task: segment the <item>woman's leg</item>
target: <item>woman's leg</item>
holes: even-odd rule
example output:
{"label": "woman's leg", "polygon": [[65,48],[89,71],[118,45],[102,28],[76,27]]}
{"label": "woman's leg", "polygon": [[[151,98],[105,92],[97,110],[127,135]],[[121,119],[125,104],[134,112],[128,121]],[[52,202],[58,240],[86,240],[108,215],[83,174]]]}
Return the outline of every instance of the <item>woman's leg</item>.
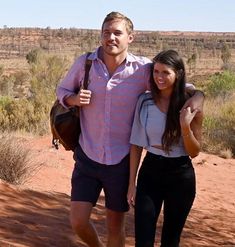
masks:
{"label": "woman's leg", "polygon": [[179,245],[181,233],[183,229],[184,225],[193,203],[195,196],[195,175],[194,170],[192,166],[182,169],[181,173],[174,174],[170,180],[172,180],[168,189],[164,203],[164,220],[162,232],[161,247],[178,247]]}
{"label": "woman's leg", "polygon": [[155,242],[156,226],[157,220],[161,209],[163,200],[160,191],[158,194],[159,184],[156,185],[156,179],[159,181],[156,177],[156,173],[152,167],[152,163],[155,161],[148,157],[144,161],[144,162],[140,170],[138,178],[137,187],[135,207],[135,233],[136,247],[153,247]]}

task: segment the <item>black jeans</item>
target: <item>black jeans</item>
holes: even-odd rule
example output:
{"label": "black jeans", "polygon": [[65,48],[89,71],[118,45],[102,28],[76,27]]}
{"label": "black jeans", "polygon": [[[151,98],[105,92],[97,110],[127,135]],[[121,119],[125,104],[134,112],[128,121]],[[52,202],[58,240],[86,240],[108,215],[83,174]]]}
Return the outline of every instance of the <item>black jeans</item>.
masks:
{"label": "black jeans", "polygon": [[164,205],[164,218],[161,239],[161,247],[179,247],[180,237],[187,217],[194,201],[196,189],[195,186],[195,173],[190,158],[187,156],[183,156],[175,158],[168,158],[158,155],[147,153],[139,172],[137,187],[135,210],[135,231],[136,247],[153,247],[154,245],[156,229],[156,225],[161,209],[163,203]]}

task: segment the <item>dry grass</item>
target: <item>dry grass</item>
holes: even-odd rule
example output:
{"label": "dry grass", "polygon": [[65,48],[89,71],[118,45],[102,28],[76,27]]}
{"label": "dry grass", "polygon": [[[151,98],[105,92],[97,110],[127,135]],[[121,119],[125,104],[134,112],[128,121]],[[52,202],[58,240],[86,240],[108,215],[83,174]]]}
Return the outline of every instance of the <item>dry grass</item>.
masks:
{"label": "dry grass", "polygon": [[40,168],[42,164],[34,162],[30,154],[30,149],[26,148],[24,144],[25,139],[20,137],[12,136],[14,135],[5,134],[0,137],[0,179],[4,180],[12,184],[22,184],[27,181],[28,178],[35,174]]}
{"label": "dry grass", "polygon": [[235,94],[229,96],[225,96],[209,97],[205,100],[204,111],[203,134],[203,150],[210,153],[213,153],[225,158],[230,158],[235,156],[235,112]]}
{"label": "dry grass", "polygon": [[227,159],[231,159],[233,156],[233,154],[231,150],[229,149],[224,149],[226,150],[221,150],[219,154],[220,157]]}

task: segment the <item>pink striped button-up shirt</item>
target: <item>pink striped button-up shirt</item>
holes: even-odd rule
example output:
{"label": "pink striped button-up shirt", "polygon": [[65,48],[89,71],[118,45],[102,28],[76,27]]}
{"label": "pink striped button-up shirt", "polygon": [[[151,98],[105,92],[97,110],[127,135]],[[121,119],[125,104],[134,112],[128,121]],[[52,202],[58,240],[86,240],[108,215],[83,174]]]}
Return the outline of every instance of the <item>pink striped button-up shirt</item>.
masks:
{"label": "pink striped button-up shirt", "polygon": [[[79,142],[83,150],[89,158],[102,164],[113,165],[118,163],[129,153],[130,145],[129,141],[130,137],[132,124],[134,116],[135,108],[139,95],[148,89],[150,70],[150,60],[144,57],[138,57],[128,53],[125,63],[118,67],[114,74],[110,77],[107,69],[105,65],[98,57],[98,49],[88,57],[92,60],[92,64],[89,75],[89,84],[88,88],[92,93],[91,101],[89,105],[81,107],[80,115],[81,117],[81,134],[79,138]],[[80,86],[84,76],[84,69],[85,55],[81,55],[75,62],[64,79],[57,88],[57,96],[63,105],[64,98],[74,93]]]}

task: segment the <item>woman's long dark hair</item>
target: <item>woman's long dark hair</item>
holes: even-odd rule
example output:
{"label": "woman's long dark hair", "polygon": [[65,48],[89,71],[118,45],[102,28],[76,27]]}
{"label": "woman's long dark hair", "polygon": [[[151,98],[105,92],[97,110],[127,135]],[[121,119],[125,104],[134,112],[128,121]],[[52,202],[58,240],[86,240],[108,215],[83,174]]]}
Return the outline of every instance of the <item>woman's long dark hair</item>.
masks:
{"label": "woman's long dark hair", "polygon": [[162,136],[162,145],[164,151],[169,152],[172,145],[179,142],[179,139],[181,135],[181,130],[180,126],[179,117],[180,111],[186,100],[185,89],[186,78],[185,73],[185,68],[184,63],[182,59],[176,51],[172,50],[167,50],[161,52],[154,57],[153,60],[152,68],[151,72],[150,85],[152,96],[154,100],[159,97],[160,91],[154,81],[153,74],[153,70],[155,63],[159,63],[164,64],[171,67],[175,71],[176,75],[176,80],[173,87],[173,91],[171,96],[167,113],[166,121],[165,130]]}

